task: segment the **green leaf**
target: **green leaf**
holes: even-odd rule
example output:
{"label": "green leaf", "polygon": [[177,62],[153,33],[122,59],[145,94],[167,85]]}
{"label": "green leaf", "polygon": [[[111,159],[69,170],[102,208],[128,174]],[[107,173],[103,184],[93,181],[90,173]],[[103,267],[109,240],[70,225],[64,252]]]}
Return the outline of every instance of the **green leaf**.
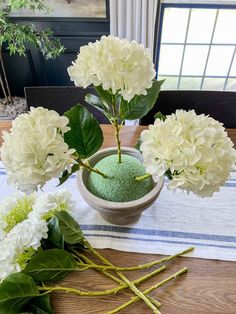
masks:
{"label": "green leaf", "polygon": [[39,292],[33,278],[26,274],[20,273],[16,273],[8,276],[0,285],[0,314],[17,314],[26,303],[32,298],[39,295]]}
{"label": "green leaf", "polygon": [[70,148],[74,148],[81,159],[87,158],[94,154],[101,147],[103,140],[103,134],[98,121],[96,119],[86,108],[78,104],[63,114],[70,120],[68,126],[72,129],[66,133],[65,133],[64,137],[66,142]]}
{"label": "green leaf", "polygon": [[142,118],[144,116],[152,109],[160,92],[161,86],[164,82],[164,80],[158,81],[154,80],[151,88],[147,90],[147,95],[134,96],[129,103],[122,98],[120,112],[120,116],[121,120],[126,120],[124,119],[130,120]]}
{"label": "green leaf", "polygon": [[173,179],[173,176],[169,168],[165,173],[164,175],[167,176],[168,179],[171,180]]}
{"label": "green leaf", "polygon": [[23,310],[26,312],[36,314],[52,314],[53,312],[51,305],[50,298],[50,294],[46,294],[36,298],[34,298],[30,300],[29,304],[26,305]]}
{"label": "green leaf", "polygon": [[71,167],[71,171],[69,174],[68,170],[64,170],[61,177],[59,178],[59,182],[58,186],[62,185],[72,174],[76,172],[80,169],[80,165],[79,164],[75,164]]}
{"label": "green leaf", "polygon": [[136,149],[140,151],[140,147],[142,143],[141,138],[139,138],[136,143],[135,146]]}
{"label": "green leaf", "polygon": [[102,85],[98,85],[100,86],[95,86],[95,90],[98,96],[102,99],[108,104],[112,104],[114,100],[114,96],[110,90],[104,90],[102,87]]}
{"label": "green leaf", "polygon": [[72,271],[76,268],[76,262],[72,255],[66,251],[61,249],[50,249],[38,253],[38,254],[34,255],[30,261],[25,268],[23,272],[29,275],[38,281],[56,282],[62,279]]}
{"label": "green leaf", "polygon": [[73,217],[71,217],[69,213],[64,211],[61,211],[56,213],[56,216],[59,222],[60,229],[62,234],[63,234],[65,242],[69,243],[70,244],[83,244],[84,238],[83,232],[82,231],[79,225]]}
{"label": "green leaf", "polygon": [[87,94],[85,97],[85,101],[95,108],[103,113],[109,119],[113,117],[114,117],[109,106],[105,101],[98,97],[92,94]]}
{"label": "green leaf", "polygon": [[56,247],[63,249],[64,249],[64,238],[60,230],[58,219],[54,216],[54,217],[50,219],[47,225],[48,225],[48,236],[47,240],[48,240],[53,243]]}
{"label": "green leaf", "polygon": [[167,120],[166,119],[166,116],[164,115],[159,111],[154,115],[154,119],[159,119],[163,121]]}

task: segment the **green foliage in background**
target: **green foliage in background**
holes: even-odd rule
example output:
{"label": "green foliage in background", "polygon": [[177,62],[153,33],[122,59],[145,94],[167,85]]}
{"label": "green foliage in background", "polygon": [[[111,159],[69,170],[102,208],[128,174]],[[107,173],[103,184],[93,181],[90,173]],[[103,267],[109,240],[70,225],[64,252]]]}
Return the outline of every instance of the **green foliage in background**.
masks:
{"label": "green foliage in background", "polygon": [[33,11],[35,10],[44,11],[45,15],[50,10],[45,5],[43,0],[8,0],[1,5],[0,12],[0,83],[5,99],[7,103],[12,102],[11,94],[7,78],[2,55],[3,44],[5,44],[6,49],[10,51],[10,55],[17,54],[21,56],[25,56],[25,53],[28,46],[33,46],[39,49],[46,59],[51,59],[60,55],[65,50],[58,39],[52,39],[52,33],[49,29],[39,30],[32,24],[15,24],[10,17],[11,12],[23,8],[27,8]]}

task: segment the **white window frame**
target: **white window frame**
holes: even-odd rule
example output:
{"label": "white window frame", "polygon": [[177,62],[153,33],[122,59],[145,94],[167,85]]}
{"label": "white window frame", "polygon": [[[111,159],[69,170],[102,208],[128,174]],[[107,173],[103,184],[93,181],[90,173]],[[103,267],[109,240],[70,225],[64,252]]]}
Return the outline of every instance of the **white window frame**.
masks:
{"label": "white window frame", "polygon": [[[181,78],[189,78],[187,77],[196,78],[201,78],[200,89],[203,89],[203,84],[205,79],[210,78],[220,78],[225,79],[223,90],[225,90],[229,79],[236,79],[236,76],[230,75],[231,68],[233,63],[234,57],[236,58],[236,41],[234,44],[230,43],[213,43],[213,38],[217,22],[218,15],[220,9],[236,9],[236,1],[206,1],[192,1],[182,0],[176,1],[162,1],[160,9],[159,27],[157,44],[156,65],[157,76],[166,77],[168,80],[168,77],[174,77],[178,78],[177,86],[176,89],[180,89]],[[188,8],[189,12],[187,26],[186,31],[184,43],[164,42],[161,41],[162,26],[164,14],[165,9],[170,7],[177,8]],[[211,39],[209,43],[187,43],[187,38],[191,16],[192,8],[213,9],[217,9],[216,15],[213,28],[212,33]],[[206,71],[208,63],[211,50],[212,46],[233,46],[234,48],[229,67],[227,75],[222,76],[218,76],[206,75]],[[189,45],[194,45],[201,46],[205,45],[208,46],[208,51],[203,73],[202,75],[183,75],[182,72],[185,53],[186,47]],[[179,45],[183,46],[183,50],[180,68],[179,74],[172,74],[159,73],[158,64],[159,66],[160,50],[162,44],[167,45]]]}

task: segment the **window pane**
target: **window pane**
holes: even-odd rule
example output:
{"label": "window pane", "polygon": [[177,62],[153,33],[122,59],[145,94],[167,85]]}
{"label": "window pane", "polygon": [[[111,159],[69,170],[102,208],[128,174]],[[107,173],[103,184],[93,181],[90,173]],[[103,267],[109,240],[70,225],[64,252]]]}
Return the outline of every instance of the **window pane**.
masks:
{"label": "window pane", "polygon": [[[214,5],[206,7],[199,6],[194,8],[178,7],[168,7],[164,8],[161,42],[160,47],[158,70],[160,77],[166,76],[167,80],[164,85],[164,89],[172,89],[177,88],[184,89],[235,90],[236,70],[236,8],[216,8]],[[182,68],[181,68],[181,61],[183,61]],[[213,43],[211,41],[213,35]],[[235,53],[234,60],[232,59]]]}
{"label": "window pane", "polygon": [[234,58],[230,72],[230,76],[236,76],[236,55],[235,53]]}
{"label": "window pane", "polygon": [[186,47],[183,65],[182,72],[183,75],[203,75],[205,65],[208,51],[208,46],[197,46],[187,45]]}
{"label": "window pane", "polygon": [[226,90],[231,91],[235,91],[236,93],[236,79],[234,78],[232,79],[228,79],[227,85],[226,86]]}
{"label": "window pane", "polygon": [[215,19],[216,15],[216,10],[196,9],[192,9],[188,35],[187,40],[188,43],[209,43],[211,38]]}
{"label": "window pane", "polygon": [[234,49],[234,47],[230,46],[224,46],[226,47],[219,46],[215,46],[211,48],[209,59],[206,72],[206,75],[210,75],[223,76],[227,75],[232,57]]}
{"label": "window pane", "polygon": [[183,52],[183,46],[181,45],[162,45],[161,47],[158,71],[160,75],[165,74],[179,74],[180,70],[181,61]]}
{"label": "window pane", "polygon": [[235,43],[236,41],[236,31],[235,33],[236,25],[236,10],[219,10],[219,14],[216,27],[214,36],[213,41],[213,43]]}
{"label": "window pane", "polygon": [[162,35],[162,42],[164,42],[183,43],[185,38],[189,9],[173,8],[166,8],[164,12],[163,24]]}
{"label": "window pane", "polygon": [[165,79],[165,81],[162,86],[162,90],[170,90],[175,89],[173,90],[177,89],[178,79],[178,77],[174,77],[162,76],[158,76],[158,80],[161,80]]}
{"label": "window pane", "polygon": [[193,90],[199,90],[200,88],[202,78],[201,80],[201,78],[189,77],[182,77],[180,81],[180,89]]}
{"label": "window pane", "polygon": [[202,89],[207,90],[223,90],[225,82],[225,79],[223,78],[205,78],[204,80]]}

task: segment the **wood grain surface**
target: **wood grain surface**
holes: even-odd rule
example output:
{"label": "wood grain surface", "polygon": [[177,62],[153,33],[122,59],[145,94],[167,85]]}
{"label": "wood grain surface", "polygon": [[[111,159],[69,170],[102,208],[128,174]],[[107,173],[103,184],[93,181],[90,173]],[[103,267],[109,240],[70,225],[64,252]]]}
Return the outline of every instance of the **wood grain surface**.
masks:
{"label": "wood grain surface", "polygon": [[[169,263],[166,271],[151,279],[139,286],[142,291],[165,278],[184,267],[188,267],[189,272],[181,277],[152,292],[151,296],[155,298],[162,303],[160,311],[164,314],[236,314],[236,262],[230,262],[182,257],[179,258]],[[127,290],[119,292],[117,295],[102,297],[79,297],[67,294],[55,293],[52,299],[54,314],[98,314],[107,312],[127,301],[133,295]],[[92,270],[70,274],[61,284],[65,286],[72,286],[84,290],[102,290],[111,288],[117,286],[111,280]],[[142,254],[116,251],[116,250],[105,249],[99,251],[112,262],[116,265],[123,266],[140,264],[152,261],[160,258],[160,255]],[[133,146],[139,136],[141,130],[147,127],[134,127],[124,126],[121,133],[122,142],[123,146]],[[133,313],[144,314],[152,313],[143,302],[138,301],[120,313]],[[102,127],[105,139],[103,147],[108,147],[115,144],[113,136],[112,126],[104,125]],[[128,272],[124,273],[131,279],[135,279],[151,271]],[[10,129],[11,121],[2,121],[0,124],[0,134],[3,129]],[[236,144],[236,129],[231,129],[227,132]]]}

